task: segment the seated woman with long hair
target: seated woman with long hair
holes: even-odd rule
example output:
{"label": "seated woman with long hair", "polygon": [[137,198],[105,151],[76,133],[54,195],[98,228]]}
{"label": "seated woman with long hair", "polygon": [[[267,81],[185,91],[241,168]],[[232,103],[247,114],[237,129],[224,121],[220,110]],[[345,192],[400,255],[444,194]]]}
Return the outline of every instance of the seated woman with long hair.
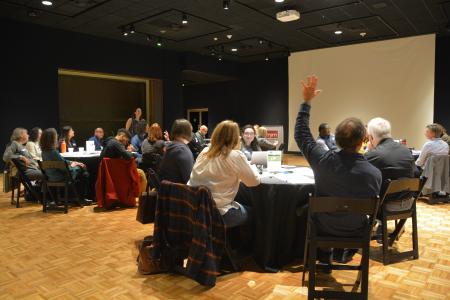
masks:
{"label": "seated woman with long hair", "polygon": [[[42,152],[42,157],[43,161],[67,161],[72,178],[77,181],[77,189],[78,195],[85,204],[89,204],[93,201],[84,199],[87,194],[88,180],[89,175],[84,164],[80,162],[66,160],[57,150],[57,143],[58,139],[56,130],[53,128],[48,128],[43,131],[41,137],[40,141],[40,145]],[[59,181],[64,180],[64,174],[62,170],[54,169],[50,169],[45,171],[49,181]]]}
{"label": "seated woman with long hair", "polygon": [[253,151],[261,151],[261,148],[257,140],[255,128],[251,125],[247,125],[242,128],[241,149],[241,151],[245,154],[246,158],[250,161],[252,156]]}
{"label": "seated woman with long hair", "polygon": [[78,151],[78,147],[76,142],[74,138],[75,134],[75,132],[71,126],[63,126],[61,132],[61,136],[59,142],[59,149],[61,149],[61,143],[64,141],[66,145],[66,149],[72,148],[75,150],[73,151]]}
{"label": "seated woman with long hair", "polygon": [[209,188],[227,227],[233,227],[245,224],[248,218],[248,212],[246,208],[235,200],[241,182],[245,185],[250,187],[260,185],[260,177],[256,166],[250,164],[244,154],[239,150],[240,146],[240,137],[238,124],[232,121],[227,120],[221,122],[215,129],[212,135],[210,147],[205,148],[198,157],[191,174],[189,185],[196,186],[203,185]]}
{"label": "seated woman with long hair", "polygon": [[142,156],[141,167],[148,168],[152,168],[158,174],[162,158],[164,153],[165,143],[163,139],[162,129],[158,123],[153,123],[148,130],[148,138],[143,141],[141,148],[142,152]]}

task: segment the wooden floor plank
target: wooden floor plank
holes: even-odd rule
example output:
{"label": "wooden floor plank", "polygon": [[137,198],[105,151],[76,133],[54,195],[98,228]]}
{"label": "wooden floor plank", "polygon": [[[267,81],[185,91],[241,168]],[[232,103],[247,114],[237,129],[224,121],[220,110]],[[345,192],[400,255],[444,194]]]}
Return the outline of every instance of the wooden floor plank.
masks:
{"label": "wooden floor plank", "polygon": [[[152,233],[153,225],[143,225],[135,221],[136,209],[117,210],[109,212],[94,212],[93,207],[71,208],[68,214],[56,213],[43,214],[40,205],[25,203],[20,209],[10,205],[10,194],[0,193],[0,299],[228,299],[306,299],[307,289],[301,287],[301,267],[294,265],[279,273],[264,273],[249,271],[219,277],[216,287],[207,289],[184,277],[166,274],[143,276],[137,274],[135,242]],[[369,295],[370,299],[450,299],[450,204],[430,205],[420,202],[418,206],[418,218],[420,259],[384,266],[379,260],[381,256],[379,245],[372,243],[370,268]],[[355,273],[334,271],[331,277],[319,276],[320,285],[340,286],[335,282],[350,283],[355,277]],[[402,250],[411,246],[411,223],[407,222],[406,231],[395,246]],[[288,156],[283,163],[307,165],[301,157]]]}

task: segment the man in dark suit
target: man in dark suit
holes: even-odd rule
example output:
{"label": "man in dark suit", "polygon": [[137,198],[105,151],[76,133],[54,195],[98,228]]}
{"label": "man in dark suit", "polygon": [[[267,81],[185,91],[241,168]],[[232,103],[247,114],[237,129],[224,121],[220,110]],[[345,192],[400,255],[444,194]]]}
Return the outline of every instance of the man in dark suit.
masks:
{"label": "man in dark suit", "polygon": [[365,155],[367,160],[381,171],[383,176],[383,182],[388,179],[408,178],[413,177],[415,168],[414,159],[410,150],[405,146],[393,140],[391,136],[391,126],[389,122],[382,118],[374,118],[368,122],[369,143],[368,146],[369,151]]}
{"label": "man in dark suit", "polygon": [[[365,155],[367,160],[382,172],[383,182],[380,195],[383,195],[387,187],[387,179],[395,180],[401,178],[413,178],[416,169],[415,162],[411,152],[407,147],[393,140],[391,136],[391,127],[390,122],[382,118],[374,118],[368,122],[369,143],[368,146],[369,151]],[[389,199],[385,199],[384,205],[386,209],[393,211],[399,211],[408,209],[412,206],[414,199],[413,197],[405,201],[395,201],[395,199],[405,194],[393,195]],[[377,230],[378,242],[381,243],[381,237],[382,227],[380,222]]]}
{"label": "man in dark suit", "polygon": [[[316,196],[328,196],[362,198],[374,198],[379,195],[382,179],[381,172],[367,161],[358,151],[362,146],[366,133],[365,126],[359,119],[351,118],[346,119],[337,126],[335,134],[336,142],[340,149],[339,151],[326,150],[316,142],[309,129],[309,119],[312,99],[321,92],[316,89],[318,78],[314,76],[309,76],[306,84],[302,81],[304,102],[301,106],[296,120],[295,131],[295,140],[312,168],[315,176]],[[319,214],[314,218],[319,231],[336,236],[350,237],[360,236],[367,223],[367,217],[338,213],[336,214]],[[332,249],[321,249],[318,253],[319,261],[329,264],[331,261]],[[352,259],[350,255],[345,261]]]}

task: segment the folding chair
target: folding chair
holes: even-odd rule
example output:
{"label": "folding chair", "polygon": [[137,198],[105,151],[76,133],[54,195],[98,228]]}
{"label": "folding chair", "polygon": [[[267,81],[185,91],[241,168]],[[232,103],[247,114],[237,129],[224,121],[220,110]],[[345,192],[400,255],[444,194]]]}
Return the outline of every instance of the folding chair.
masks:
{"label": "folding chair", "polygon": [[[57,203],[60,197],[60,192],[63,187],[64,190],[64,195],[63,199],[64,203],[64,213],[68,213],[69,191],[70,187],[78,200],[78,205],[83,206],[81,202],[75,185],[76,181],[72,177],[69,167],[66,161],[38,161],[40,167],[44,175],[43,186],[43,212],[47,212],[48,209],[57,210],[62,210],[58,207],[54,207],[50,208],[48,204],[47,194],[49,195],[53,202]],[[63,175],[63,180],[59,181],[50,181],[46,172],[51,169],[52,170],[60,170]],[[52,192],[50,188],[56,188],[56,197],[54,197]]]}
{"label": "folding chair", "polygon": [[[379,204],[379,198],[369,199],[339,198],[333,197],[311,197],[309,200],[309,205],[307,229],[307,237],[305,245],[304,262],[304,269],[302,279],[303,287],[305,283],[305,274],[307,270],[309,274],[308,283],[308,299],[323,298],[346,299],[368,299],[368,293],[369,252],[371,232]],[[323,267],[316,265],[317,248],[362,248],[362,257],[360,265],[330,265],[332,270],[359,270],[357,279],[351,292],[335,291],[318,291],[315,289],[316,281],[316,271],[317,267]],[[350,213],[356,215],[368,216],[367,223],[360,236],[352,237],[339,237],[328,235],[319,234],[312,216],[318,213]],[[356,292],[360,284],[361,286],[361,292]]]}
{"label": "folding chair", "polygon": [[[391,263],[400,261],[407,258],[412,257],[417,260],[419,256],[418,249],[417,214],[416,209],[416,201],[425,182],[424,182],[417,178],[403,178],[405,179],[388,180],[387,188],[382,200],[379,216],[382,223],[383,259],[383,264],[386,265]],[[389,252],[389,247],[392,247],[393,243],[398,239],[408,218],[412,218],[412,238],[413,250],[395,254]],[[401,205],[409,203],[410,205],[412,200],[412,205],[403,210],[399,209],[394,211],[388,207],[394,202],[394,201]],[[395,230],[390,234],[388,234],[387,226],[387,222],[395,219]]]}
{"label": "folding chair", "polygon": [[[15,204],[18,209],[20,206],[19,200],[20,198],[20,188],[22,184],[25,188],[24,195],[24,199],[27,193],[33,197],[37,202],[41,202],[41,198],[36,191],[35,186],[31,181],[25,174],[25,169],[21,161],[14,157],[11,161],[17,170],[16,178],[12,177],[13,182],[12,187],[11,204]],[[14,191],[16,187],[17,189],[16,199],[14,202]]]}

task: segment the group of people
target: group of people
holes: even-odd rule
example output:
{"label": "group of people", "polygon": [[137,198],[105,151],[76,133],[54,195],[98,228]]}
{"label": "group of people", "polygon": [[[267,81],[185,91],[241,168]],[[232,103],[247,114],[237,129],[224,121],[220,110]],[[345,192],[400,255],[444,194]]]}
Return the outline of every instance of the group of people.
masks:
{"label": "group of people", "polygon": [[[153,168],[159,175],[160,179],[194,186],[203,185],[209,188],[227,227],[243,225],[248,221],[251,210],[248,203],[236,200],[241,189],[258,185],[261,181],[257,167],[250,162],[253,151],[269,150],[277,148],[277,143],[272,143],[266,138],[267,128],[247,125],[240,128],[236,122],[229,120],[222,121],[213,130],[210,141],[205,138],[209,130],[204,124],[194,133],[191,123],[185,119],[174,120],[170,133],[163,131],[158,123],[149,125],[141,116],[143,112],[138,107],[134,117],[127,120],[125,128],[118,129],[116,136],[105,139],[103,129],[97,128],[92,139],[103,157],[128,159],[137,158],[142,187],[141,192],[146,184],[144,169]],[[384,180],[416,176],[432,154],[449,154],[449,137],[441,125],[433,124],[426,126],[425,134],[429,141],[424,145],[419,158],[415,161],[409,149],[392,139],[390,122],[382,118],[374,118],[365,126],[358,118],[347,118],[336,127],[335,136],[331,134],[330,126],[324,123],[319,126],[319,137],[315,140],[308,125],[313,100],[321,91],[317,89],[318,77],[310,76],[302,85],[304,103],[300,107],[295,126],[295,140],[314,172],[316,196],[329,196],[363,198],[372,198],[383,194]],[[36,160],[65,160],[57,150],[63,141],[70,147],[77,148],[74,138],[74,130],[66,125],[59,140],[55,128],[44,129],[32,128],[30,138],[24,128],[15,128],[3,158],[8,163],[13,157],[20,159],[27,170],[26,175],[32,180],[39,180],[42,176]],[[367,221],[364,217],[321,214],[314,218],[320,230],[329,234],[341,236],[354,236],[360,234]],[[330,249],[321,249],[318,258],[327,264],[332,259],[347,261],[353,256],[351,251],[339,253]],[[74,177],[87,177],[85,166],[77,162],[68,162]],[[391,167],[399,171],[394,175],[385,172]],[[48,174],[57,179],[58,174]]]}

